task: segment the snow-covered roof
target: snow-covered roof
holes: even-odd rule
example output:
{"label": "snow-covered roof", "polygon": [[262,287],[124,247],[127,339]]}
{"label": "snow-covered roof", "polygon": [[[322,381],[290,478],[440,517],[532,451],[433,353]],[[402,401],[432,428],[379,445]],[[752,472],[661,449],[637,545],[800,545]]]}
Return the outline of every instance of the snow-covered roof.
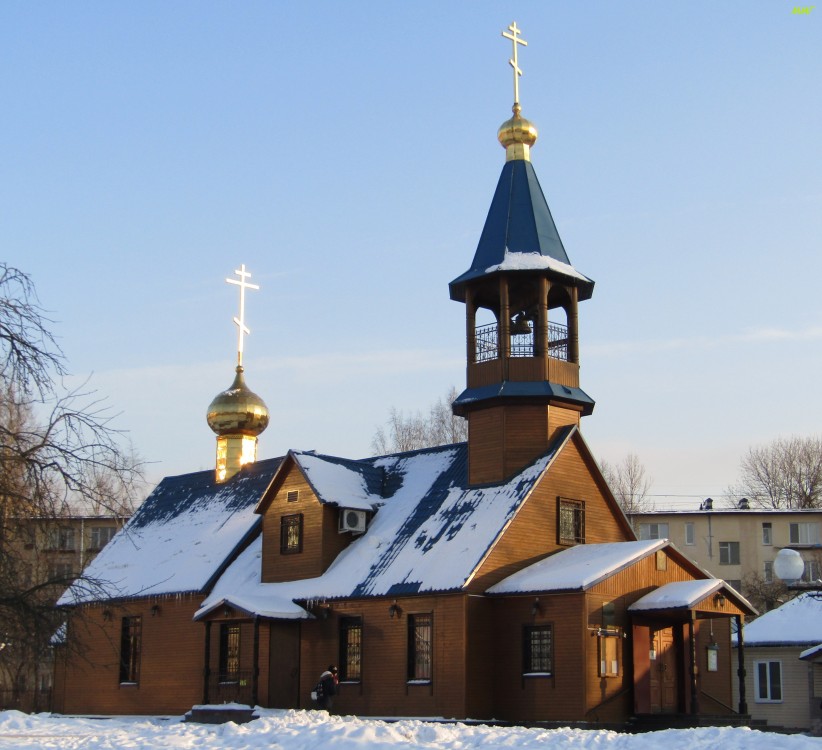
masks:
{"label": "snow-covered roof", "polygon": [[578,545],[554,554],[504,579],[487,590],[492,594],[503,594],[585,590],[669,544],[667,540],[649,540],[642,541]]}
{"label": "snow-covered roof", "polygon": [[[378,509],[366,532],[342,551],[321,577],[278,583],[260,583],[259,565],[255,568],[248,551],[229,567],[197,614],[199,618],[224,601],[260,615],[271,611],[271,602],[279,602],[275,607],[290,611],[281,602],[454,591],[464,587],[541,476],[577,428],[563,428],[548,453],[502,484],[475,488],[467,485],[467,444],[458,444],[364,460],[365,464],[382,471],[382,494],[366,494],[365,500]],[[335,471],[346,469],[341,462]],[[332,458],[317,456],[320,461]],[[315,472],[319,464],[312,461]]]}
{"label": "snow-covered roof", "polygon": [[680,608],[690,608],[709,595],[726,586],[723,580],[712,578],[673,582],[664,585],[650,592],[629,606],[629,611],[641,611]]}
{"label": "snow-covered roof", "polygon": [[764,614],[744,627],[744,642],[746,646],[764,646],[785,645],[808,646],[822,643],[822,601],[808,593],[804,593],[779,607]]}
{"label": "snow-covered roof", "polygon": [[226,604],[251,614],[280,619],[307,619],[312,616],[304,609],[294,602],[295,597],[289,590],[294,584],[261,584],[262,537],[260,534],[226,571],[220,578],[209,595],[203,602],[196,616],[201,617],[217,608]]}
{"label": "snow-covered roof", "polygon": [[59,606],[99,600],[191,592],[203,592],[221,571],[241,542],[254,532],[262,519],[252,511],[268,486],[282,459],[276,458],[248,465],[225,483],[216,483],[214,470],[165,478],[148,497],[129,522],[101,551],[85,570],[83,579],[74,583],[59,599]]}
{"label": "snow-covered roof", "polygon": [[822,657],[822,644],[818,644],[800,653],[799,658],[803,660],[813,660],[817,658]]}
{"label": "snow-covered roof", "polygon": [[552,270],[569,277],[592,283],[590,279],[576,270],[573,266],[550,256],[531,252],[515,252],[505,247],[504,257],[502,261],[485,269],[486,275],[498,271],[521,270]]}

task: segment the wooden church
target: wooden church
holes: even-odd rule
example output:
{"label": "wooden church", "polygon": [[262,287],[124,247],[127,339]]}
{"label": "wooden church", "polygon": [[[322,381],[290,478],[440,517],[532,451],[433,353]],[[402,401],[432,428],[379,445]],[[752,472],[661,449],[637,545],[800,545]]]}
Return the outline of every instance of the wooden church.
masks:
{"label": "wooden church", "polygon": [[[498,129],[506,159],[470,269],[450,283],[450,297],[466,306],[467,385],[452,407],[469,421],[468,443],[356,460],[293,450],[280,459],[255,461],[257,438],[269,422],[265,403],[244,384],[241,319],[237,378],[210,406],[207,421],[217,435],[216,470],[166,478],[61,600],[68,622],[56,659],[55,710],[70,713],[117,714],[182,713],[196,704],[237,702],[268,707],[313,708],[309,693],[327,664],[338,663],[340,682],[335,711],[366,716],[406,716],[616,724],[644,714],[745,715],[744,681],[739,704],[732,706],[731,621],[739,627],[752,608],[738,593],[691,562],[667,540],[637,541],[580,433],[580,418],[591,413],[595,402],[580,388],[578,303],[591,298],[595,283],[571,266],[529,157],[538,132],[520,113],[516,56],[520,32],[514,23],[505,34],[514,44],[514,115]],[[244,266],[239,272],[241,296],[249,285]]]}

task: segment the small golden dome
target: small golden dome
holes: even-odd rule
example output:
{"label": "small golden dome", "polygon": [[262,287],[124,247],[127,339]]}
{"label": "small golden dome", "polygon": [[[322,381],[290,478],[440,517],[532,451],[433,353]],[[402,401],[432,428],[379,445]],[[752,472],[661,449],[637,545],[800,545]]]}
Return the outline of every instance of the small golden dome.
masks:
{"label": "small golden dome", "polygon": [[235,379],[229,389],[217,395],[208,407],[207,418],[209,426],[217,435],[232,434],[242,434],[256,437],[265,430],[269,422],[269,412],[263,400],[245,385],[242,366],[237,366]]}
{"label": "small golden dome", "polygon": [[534,124],[521,116],[521,107],[516,103],[513,108],[514,116],[502,124],[498,131],[498,140],[506,150],[506,161],[517,160],[530,161],[530,147],[533,146],[538,136],[538,132]]}

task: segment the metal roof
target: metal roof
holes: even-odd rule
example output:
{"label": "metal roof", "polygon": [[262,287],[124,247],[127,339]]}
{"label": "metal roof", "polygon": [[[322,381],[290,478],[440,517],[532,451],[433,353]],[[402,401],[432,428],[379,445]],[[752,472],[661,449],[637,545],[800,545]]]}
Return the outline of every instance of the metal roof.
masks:
{"label": "metal roof", "polygon": [[[545,272],[571,279],[579,288],[579,299],[589,299],[595,283],[573,270],[531,162],[522,159],[505,162],[470,269],[450,283],[451,299],[463,301],[465,283],[495,273],[498,266],[504,263],[507,255],[514,253],[534,255],[552,259],[561,265],[551,267]],[[568,267],[564,272],[562,266]]]}

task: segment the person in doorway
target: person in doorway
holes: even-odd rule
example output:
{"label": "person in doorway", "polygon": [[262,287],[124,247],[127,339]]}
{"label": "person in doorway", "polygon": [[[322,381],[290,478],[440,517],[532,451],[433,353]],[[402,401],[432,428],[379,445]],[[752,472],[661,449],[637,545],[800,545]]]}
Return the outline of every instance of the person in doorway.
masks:
{"label": "person in doorway", "polygon": [[337,693],[338,677],[338,671],[336,665],[331,665],[321,675],[316,689],[317,695],[317,701],[319,708],[330,712],[333,706],[334,698]]}

